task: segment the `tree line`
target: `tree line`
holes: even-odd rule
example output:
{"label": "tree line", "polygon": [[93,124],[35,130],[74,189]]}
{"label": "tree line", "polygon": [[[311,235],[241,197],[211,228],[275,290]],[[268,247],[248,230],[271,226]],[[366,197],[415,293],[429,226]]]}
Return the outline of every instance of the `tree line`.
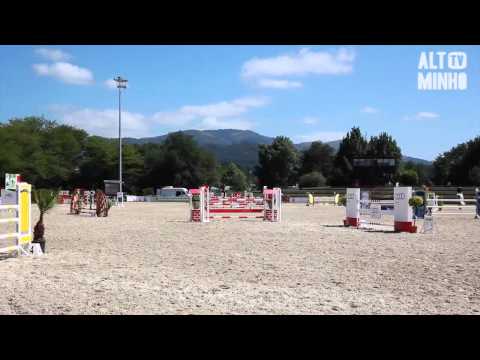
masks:
{"label": "tree line", "polygon": [[[478,185],[480,181],[480,137],[459,145],[442,154],[430,165],[402,161],[402,152],[394,139],[385,132],[369,138],[362,134],[359,128],[355,127],[342,139],[337,152],[330,146],[321,142],[313,142],[307,150],[299,151],[288,137],[278,137],[269,145],[258,145],[258,165],[253,168],[242,168],[233,163],[221,164],[212,153],[198,145],[191,137],[179,132],[170,134],[162,144],[124,144],[122,150],[124,187],[126,192],[134,194],[152,194],[157,187],[171,186],[193,188],[203,184],[214,186],[228,185],[235,191],[257,188],[278,186],[285,187],[297,184],[301,187],[336,186],[382,186],[398,182],[404,185],[436,184],[441,185]],[[38,117],[25,117],[11,120],[0,125],[0,185],[4,186],[4,173],[20,173],[24,179],[37,187],[48,188],[71,189],[78,187],[88,189],[103,188],[103,180],[118,180],[118,140],[89,135],[83,130]]]}
{"label": "tree line", "polygon": [[[73,189],[73,188],[104,189],[104,180],[119,180],[119,167],[118,140],[89,135],[83,130],[38,117],[28,117],[19,119],[13,119],[0,125],[0,186],[4,186],[5,173],[20,173],[24,180],[39,188]],[[162,144],[123,144],[122,152],[124,191],[133,194],[153,194],[155,189],[164,186],[169,186],[193,188],[202,184],[219,185],[225,183],[236,189],[246,189],[253,178],[248,171],[233,164],[219,164],[211,153],[198,146],[190,136],[178,132],[170,134]]]}
{"label": "tree line", "polygon": [[297,151],[291,140],[285,137],[277,137],[271,145],[260,145],[259,154],[259,165],[256,170],[262,184],[269,186],[275,184],[286,186],[297,183],[300,187],[339,186],[379,186],[392,185],[397,182],[407,185],[417,185],[429,182],[432,175],[432,166],[402,161],[402,153],[400,148],[392,137],[384,132],[369,139],[363,135],[358,127],[354,127],[341,141],[337,152],[330,146],[319,141],[313,142],[307,150],[301,152]]}

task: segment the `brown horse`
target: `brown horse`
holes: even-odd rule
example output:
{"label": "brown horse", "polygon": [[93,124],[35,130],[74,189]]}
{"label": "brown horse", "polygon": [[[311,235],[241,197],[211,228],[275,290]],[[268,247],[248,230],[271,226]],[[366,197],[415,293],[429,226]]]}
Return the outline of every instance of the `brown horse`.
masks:
{"label": "brown horse", "polygon": [[[103,191],[99,190],[95,191],[94,199],[93,200],[95,204],[95,208],[92,208],[92,204],[90,205],[90,209],[86,209],[86,205],[91,201],[91,198],[87,198],[84,191],[80,189],[75,189],[72,198],[70,205],[70,213],[73,214],[78,215],[83,212],[84,213],[91,213],[92,216],[103,217],[107,217],[109,212],[108,199]],[[86,210],[88,211],[81,211]]]}
{"label": "brown horse", "polygon": [[107,217],[108,215],[109,208],[108,203],[108,199],[103,191],[99,190],[98,189],[95,193],[96,214],[97,217]]}

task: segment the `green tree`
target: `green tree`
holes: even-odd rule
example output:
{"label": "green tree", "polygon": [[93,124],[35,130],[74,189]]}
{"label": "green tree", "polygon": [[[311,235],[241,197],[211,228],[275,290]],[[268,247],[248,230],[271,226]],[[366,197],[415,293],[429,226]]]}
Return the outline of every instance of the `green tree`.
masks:
{"label": "green tree", "polygon": [[480,166],[474,166],[470,171],[469,176],[471,183],[476,186],[480,185]]}
{"label": "green tree", "polygon": [[433,164],[434,174],[433,178],[436,184],[443,185],[450,184],[448,183],[459,185],[473,185],[474,183],[471,176],[472,171],[476,166],[480,166],[480,136],[479,136],[465,143],[460,144],[445,152],[436,158]]}
{"label": "green tree", "polygon": [[359,181],[358,176],[353,165],[353,159],[359,157],[365,156],[367,151],[368,145],[367,139],[362,134],[358,127],[353,127],[349,133],[343,138],[339,146],[339,149],[334,160],[334,169],[331,176],[331,183],[334,185],[340,186],[353,185],[355,181]]}
{"label": "green tree", "polygon": [[303,151],[302,162],[300,173],[305,174],[314,172],[318,172],[324,174],[328,177],[331,173],[333,168],[334,153],[334,149],[330,146],[319,141],[312,143],[308,150]]}
{"label": "green tree", "polygon": [[419,185],[419,177],[417,173],[414,169],[406,169],[408,170],[404,170],[399,174],[398,179],[401,185],[408,186],[414,186]]}
{"label": "green tree", "polygon": [[23,119],[15,118],[6,123],[0,125],[0,142],[4,151],[0,151],[0,178],[4,177],[5,172],[20,173],[25,180],[37,186],[52,187],[66,186],[74,175],[76,166],[75,162],[82,150],[83,144],[88,135],[83,130],[79,130],[69,126],[56,124],[56,122],[39,117],[27,117]]}
{"label": "green tree", "polygon": [[259,146],[259,164],[256,168],[256,173],[261,186],[276,187],[284,187],[294,183],[297,179],[300,163],[300,155],[289,138],[280,136],[275,138],[271,145],[266,145],[264,144]]}
{"label": "green tree", "polygon": [[123,180],[125,183],[125,191],[132,193],[140,193],[141,191],[140,182],[143,175],[144,165],[144,160],[142,155],[137,146],[129,144],[125,144],[122,149],[122,158],[123,176]]}
{"label": "green tree", "polygon": [[159,144],[148,143],[143,145],[138,146],[139,152],[141,153],[144,160],[143,169],[143,177],[139,180],[141,188],[154,188],[164,184],[163,181],[164,181],[162,177],[163,173],[162,165],[165,153],[163,145]]}
{"label": "green tree", "polygon": [[326,181],[325,177],[319,172],[315,171],[302,175],[299,180],[299,185],[301,188],[326,186]]}
{"label": "green tree", "polygon": [[104,180],[118,179],[119,175],[118,164],[118,142],[96,136],[90,136],[87,140],[83,151],[77,161],[77,175],[72,183],[73,187],[89,189],[103,188]]}
{"label": "green tree", "polygon": [[366,158],[377,159],[394,159],[394,165],[392,166],[377,162],[375,165],[366,169],[362,180],[363,184],[374,185],[384,185],[390,182],[392,182],[399,169],[402,156],[401,150],[394,139],[389,135],[384,132],[379,135],[371,137],[368,143],[366,154]]}
{"label": "green tree", "polygon": [[407,170],[412,170],[416,172],[418,176],[418,184],[425,184],[431,180],[433,172],[433,166],[431,165],[417,163],[410,161],[406,161],[408,162],[401,162],[400,166],[399,173],[400,174]]}
{"label": "green tree", "polygon": [[247,190],[248,186],[247,178],[244,172],[237,166],[231,162],[225,166],[222,172],[221,179],[221,183],[227,186],[230,186],[233,191],[243,191]]}
{"label": "green tree", "polygon": [[210,153],[200,148],[191,136],[186,135],[181,132],[169,134],[164,143],[161,150],[151,147],[150,150],[154,153],[158,154],[159,158],[153,158],[151,153],[145,155],[146,159],[150,168],[147,168],[147,172],[155,182],[150,185],[154,187],[167,186],[169,185],[193,188],[205,184],[214,184],[219,182],[219,176],[217,170],[217,163],[215,157]]}

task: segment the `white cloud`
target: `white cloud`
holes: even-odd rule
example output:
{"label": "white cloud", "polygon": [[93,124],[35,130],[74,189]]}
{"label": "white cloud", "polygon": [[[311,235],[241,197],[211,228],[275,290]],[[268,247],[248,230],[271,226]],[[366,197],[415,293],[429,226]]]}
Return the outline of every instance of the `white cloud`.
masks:
{"label": "white cloud", "polygon": [[[118,137],[118,110],[112,109],[99,110],[86,108],[84,109],[74,109],[70,107],[55,106],[50,108],[59,116],[61,122],[84,130],[91,134],[107,137]],[[149,121],[143,114],[133,113],[126,111],[122,111],[122,136],[129,137],[143,137],[152,135],[149,129]]]}
{"label": "white cloud", "polygon": [[415,115],[419,118],[437,118],[440,116],[436,113],[430,112],[420,112]]}
{"label": "white cloud", "polygon": [[326,142],[338,140],[342,139],[345,136],[346,132],[316,132],[311,134],[303,135],[299,135],[295,137],[294,136],[294,141],[298,143],[301,142],[309,142],[318,141]]}
{"label": "white cloud", "polygon": [[253,128],[254,124],[249,121],[237,119],[221,119],[214,117],[209,117],[202,119],[202,120],[197,128],[201,130],[218,129],[231,129],[248,130]]}
{"label": "white cloud", "polygon": [[365,113],[369,113],[373,114],[374,113],[378,113],[379,111],[379,109],[373,107],[367,106],[365,106],[365,107],[361,109],[361,112]]}
{"label": "white cloud", "polygon": [[[151,115],[122,111],[122,134],[126,137],[145,137],[154,134],[153,126],[162,125],[176,130],[197,129],[201,130],[214,129],[240,129],[245,130],[254,128],[255,123],[237,117],[246,113],[252,108],[263,106],[269,102],[266,98],[249,97],[205,105],[190,105],[184,106],[175,111],[167,112],[158,112]],[[101,110],[88,108],[82,109],[76,109],[67,105],[53,105],[48,108],[62,123],[68,124],[85,130],[90,134],[108,137],[118,137],[118,109],[112,109]]]}
{"label": "white cloud", "polygon": [[172,127],[179,127],[184,126],[188,124],[197,117],[191,114],[186,114],[176,111],[178,112],[172,111],[174,112],[158,112],[153,115],[152,119],[155,123]]}
{"label": "white cloud", "polygon": [[59,49],[40,48],[36,48],[38,49],[35,49],[35,53],[40,56],[47,60],[54,61],[52,62],[66,61],[70,60],[72,57],[71,55]]}
{"label": "white cloud", "polygon": [[313,74],[321,75],[325,74],[338,75],[351,73],[353,70],[353,64],[355,57],[353,50],[345,48],[341,48],[336,51],[313,51],[308,48],[303,48],[296,54],[283,55],[269,58],[254,58],[244,63],[242,69],[242,77],[247,78],[289,76],[293,76]]}
{"label": "white cloud", "polygon": [[296,88],[302,87],[304,85],[300,82],[296,81],[285,80],[267,79],[263,78],[258,81],[258,84],[260,87],[267,88],[281,89]]}
{"label": "white cloud", "polygon": [[191,105],[183,106],[179,111],[183,114],[188,114],[201,117],[228,117],[241,115],[246,112],[251,108],[260,107],[266,105],[268,101],[266,98],[241,98],[231,101],[227,101],[204,105]]}
{"label": "white cloud", "polygon": [[436,113],[432,112],[418,112],[418,113],[412,116],[406,116],[405,115],[404,120],[417,120],[434,119],[439,117],[440,115]]}
{"label": "white cloud", "polygon": [[308,125],[312,125],[317,124],[319,120],[317,118],[313,117],[306,117],[303,119],[303,123],[307,124]]}
{"label": "white cloud", "polygon": [[239,106],[250,107],[260,107],[265,105],[269,103],[269,99],[265,97],[246,97],[244,98],[240,98],[232,101],[232,103]]}
{"label": "white cloud", "polygon": [[57,62],[53,64],[34,64],[33,67],[36,73],[40,76],[50,76],[56,78],[61,81],[70,84],[81,85],[85,85],[93,83],[93,75],[91,71],[85,68],[82,68],[72,64],[64,62]]}
{"label": "white cloud", "polygon": [[109,80],[105,80],[104,83],[105,86],[111,89],[117,89],[117,85],[115,81],[112,79],[107,79]]}
{"label": "white cloud", "polygon": [[246,98],[241,98],[230,101],[225,101],[211,104],[201,105],[187,105],[182,107],[175,111],[167,112],[158,112],[153,115],[153,120],[159,124],[171,126],[185,126],[189,125],[193,128],[201,128],[202,126],[210,128],[217,127],[223,127],[244,129],[252,127],[252,123],[241,120],[237,120],[237,117],[246,113],[251,109],[264,106],[268,103],[268,99],[263,97],[248,97]]}

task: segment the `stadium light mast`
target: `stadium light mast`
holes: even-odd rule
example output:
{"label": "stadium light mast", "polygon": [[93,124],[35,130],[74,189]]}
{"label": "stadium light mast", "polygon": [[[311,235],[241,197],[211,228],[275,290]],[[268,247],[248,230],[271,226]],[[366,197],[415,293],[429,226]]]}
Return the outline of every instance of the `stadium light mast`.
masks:
{"label": "stadium light mast", "polygon": [[119,91],[118,96],[119,94],[119,188],[122,198],[122,206],[123,204],[123,193],[122,172],[122,143],[121,122],[121,93],[122,89],[126,89],[128,80],[124,79],[119,76],[113,80],[117,83],[117,87]]}

